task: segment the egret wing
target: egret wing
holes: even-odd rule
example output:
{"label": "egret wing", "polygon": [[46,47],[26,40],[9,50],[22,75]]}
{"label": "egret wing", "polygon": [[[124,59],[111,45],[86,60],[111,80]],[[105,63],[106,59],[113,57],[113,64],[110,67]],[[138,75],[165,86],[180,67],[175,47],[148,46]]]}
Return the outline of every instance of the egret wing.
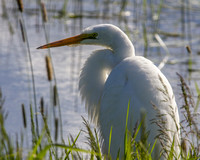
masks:
{"label": "egret wing", "polygon": [[[104,148],[108,148],[109,142],[109,133],[112,125],[112,130],[111,153],[112,155],[112,151],[115,158],[117,153],[114,152],[120,148],[121,151],[123,151],[125,127],[126,123],[126,117],[128,104],[130,103],[129,117],[128,126],[129,131],[132,131],[136,123],[141,120],[140,114],[143,113],[146,115],[147,131],[150,131],[149,138],[149,143],[154,143],[156,137],[159,133],[159,126],[151,122],[157,118],[158,111],[152,107],[155,106],[159,109],[159,114],[166,115],[161,118],[166,122],[166,126],[169,130],[176,131],[176,126],[175,121],[179,122],[179,118],[176,103],[174,97],[173,92],[169,83],[165,77],[155,65],[150,61],[144,58],[139,56],[134,56],[136,57],[127,58],[115,67],[110,74],[105,84],[100,104],[100,117],[99,121],[101,134],[104,139]],[[169,137],[173,138],[174,131],[173,133],[169,133]],[[173,112],[175,119],[170,115],[168,115]],[[138,134],[138,139],[140,136]]]}

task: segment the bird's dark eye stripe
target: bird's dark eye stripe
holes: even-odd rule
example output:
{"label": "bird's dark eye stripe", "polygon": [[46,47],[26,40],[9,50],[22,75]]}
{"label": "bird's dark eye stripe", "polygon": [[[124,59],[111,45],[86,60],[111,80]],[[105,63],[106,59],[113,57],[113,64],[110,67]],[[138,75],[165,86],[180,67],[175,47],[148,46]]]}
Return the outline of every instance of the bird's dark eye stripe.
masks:
{"label": "bird's dark eye stripe", "polygon": [[89,38],[90,39],[96,39],[98,35],[98,33],[94,33],[90,35]]}

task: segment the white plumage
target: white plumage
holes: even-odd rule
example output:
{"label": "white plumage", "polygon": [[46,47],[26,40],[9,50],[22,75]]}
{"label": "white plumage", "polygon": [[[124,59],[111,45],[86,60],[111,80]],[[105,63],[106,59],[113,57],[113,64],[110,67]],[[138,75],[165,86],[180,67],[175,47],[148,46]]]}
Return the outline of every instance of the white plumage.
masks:
{"label": "white plumage", "polygon": [[[126,122],[126,116],[128,104],[130,100],[130,104],[128,126],[129,131],[132,131],[137,121],[140,121],[141,117],[140,116],[141,112],[146,113],[146,120],[147,128],[150,132],[148,139],[149,143],[154,144],[156,136],[160,135],[159,131],[160,127],[151,121],[157,122],[161,120],[169,138],[162,142],[165,146],[169,148],[174,138],[175,142],[175,148],[178,158],[179,150],[179,116],[177,107],[172,89],[167,79],[155,65],[149,60],[140,56],[135,56],[134,47],[126,34],[117,27],[109,24],[102,24],[86,28],[80,35],[55,42],[39,47],[40,48],[46,48],[76,44],[100,45],[105,47],[107,49],[95,51],[87,60],[81,72],[79,84],[79,87],[82,99],[85,103],[89,115],[91,119],[99,128],[103,141],[103,152],[107,153],[108,150],[110,130],[112,125],[112,135],[110,152],[113,159],[116,159],[119,148],[120,150],[120,158],[123,154],[125,126]],[[157,146],[161,151],[161,144],[158,139]],[[162,115],[159,120],[158,114]],[[161,139],[165,137],[161,135]],[[163,155],[161,159],[165,159]]]}

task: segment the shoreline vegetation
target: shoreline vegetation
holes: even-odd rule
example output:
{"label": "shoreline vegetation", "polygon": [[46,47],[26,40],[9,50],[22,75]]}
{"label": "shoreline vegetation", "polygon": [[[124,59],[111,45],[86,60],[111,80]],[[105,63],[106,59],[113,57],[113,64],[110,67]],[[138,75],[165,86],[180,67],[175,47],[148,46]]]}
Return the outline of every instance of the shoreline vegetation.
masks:
{"label": "shoreline vegetation", "polygon": [[[47,75],[49,84],[51,99],[51,103],[47,106],[45,103],[45,97],[43,97],[39,100],[37,99],[36,92],[34,72],[29,41],[30,39],[27,34],[26,19],[24,18],[27,11],[22,0],[13,1],[19,9],[14,8],[19,15],[19,24],[21,32],[22,40],[25,44],[27,60],[28,76],[30,91],[30,106],[25,106],[22,101],[21,110],[21,116],[23,128],[20,134],[16,134],[15,138],[6,130],[5,123],[9,113],[5,112],[4,105],[6,99],[1,89],[0,90],[0,160],[9,159],[17,160],[26,159],[67,159],[111,159],[108,149],[108,155],[102,155],[101,150],[101,140],[99,136],[98,129],[91,127],[88,121],[83,116],[83,125],[85,129],[80,131],[75,138],[71,136],[67,137],[63,136],[63,125],[61,113],[61,108],[57,86],[56,74],[50,50],[48,52],[45,58]],[[193,68],[191,43],[195,40],[192,36],[191,31],[190,15],[191,9],[198,11],[198,8],[192,8],[189,0],[182,0],[180,5],[181,17],[181,33],[173,32],[166,32],[159,29],[159,23],[163,9],[172,6],[168,6],[161,0],[154,7],[153,3],[150,3],[151,10],[154,15],[153,23],[152,34],[157,41],[157,44],[150,42],[147,33],[147,24],[146,24],[148,15],[147,10],[147,0],[143,0],[142,7],[144,17],[142,20],[143,39],[144,49],[144,56],[146,57],[150,45],[157,45],[165,50],[166,55],[161,61],[159,66],[163,68],[166,63],[170,63],[168,60],[170,53],[167,46],[163,41],[160,36],[161,35],[172,37],[180,37],[184,39],[186,36],[189,40],[189,45],[187,45],[185,50],[188,54],[188,72],[195,72],[199,70]],[[187,160],[193,159],[196,160],[200,159],[200,139],[199,118],[200,88],[196,82],[195,86],[197,98],[195,100],[192,92],[181,74],[177,73],[177,79],[179,79],[179,85],[181,92],[181,97],[183,102],[182,106],[179,106],[179,111],[183,116],[184,119],[180,122],[181,142],[180,148],[181,150],[180,158]],[[133,132],[127,131],[125,132],[124,139],[125,146],[124,159],[152,159],[151,154],[155,148],[154,145],[151,148],[146,141],[148,135],[144,135],[140,141],[136,141],[136,138],[140,129],[144,129],[143,123],[138,123]],[[101,17],[107,19],[111,19],[107,13],[109,10],[109,0],[106,0],[103,4],[106,12],[102,14],[89,14],[83,11],[82,5],[83,1],[79,0],[76,1],[78,9],[79,10],[73,13],[68,13],[67,10],[68,0],[63,0],[62,9],[57,13],[55,17],[60,19],[64,17],[71,18],[81,18],[85,17],[90,18],[94,18]],[[38,1],[38,9],[41,13],[42,19],[42,26],[45,36],[46,41],[48,44],[48,33],[47,28],[48,16],[48,12],[57,12],[57,11],[46,9],[46,4],[39,0]],[[120,11],[117,17],[126,23],[126,19],[122,19],[128,14],[125,9],[129,2],[128,0],[121,0],[119,4]],[[2,0],[2,15],[7,19],[10,32],[13,33],[13,27],[8,17],[8,12],[6,9],[6,0]],[[88,148],[82,148],[78,146],[79,136],[84,134]],[[166,155],[166,159],[170,160],[174,159],[173,141],[172,144]],[[94,0],[94,5],[98,11],[99,1]],[[127,25],[127,29],[126,33],[130,36],[130,30]],[[53,113],[49,113],[47,107],[51,107]],[[29,133],[31,136],[31,142],[27,142]],[[112,140],[112,127],[109,139]],[[134,1],[134,7],[137,7],[137,1]],[[161,127],[161,132],[166,132],[162,129]],[[184,23],[187,19],[188,23]],[[32,126],[29,128],[26,126]]]}
{"label": "shoreline vegetation", "polygon": [[[5,122],[7,117],[9,113],[5,112],[3,107],[5,99],[1,90],[0,91],[0,147],[0,159],[11,159],[15,160],[20,159],[86,159],[111,159],[108,149],[108,155],[102,155],[101,150],[101,140],[99,136],[98,129],[92,128],[87,120],[83,117],[83,124],[85,129],[80,131],[76,137],[69,136],[62,139],[59,136],[58,126],[58,122],[59,122],[57,118],[54,119],[54,132],[50,132],[50,127],[48,124],[48,116],[46,110],[44,106],[44,101],[42,97],[40,105],[40,111],[38,112],[42,117],[43,122],[42,126],[39,126],[40,130],[38,128],[39,134],[37,135],[37,126],[34,119],[35,115],[32,105],[29,106],[30,110],[30,115],[26,115],[25,107],[22,103],[22,114],[21,114],[23,122],[24,131],[31,133],[32,139],[31,143],[30,148],[27,148],[25,140],[27,140],[25,136],[26,133],[22,132],[14,138],[10,136],[5,127]],[[182,98],[184,99],[184,103],[180,111],[184,115],[184,119],[180,123],[181,141],[180,148],[181,152],[179,158],[186,160],[192,159],[197,160],[200,158],[200,141],[200,133],[198,117],[199,115],[196,111],[196,104],[193,99],[189,88],[181,75],[177,73],[177,75],[180,81],[180,85],[182,92]],[[145,130],[145,123],[137,123],[133,131],[126,130],[124,136],[125,150],[124,155],[124,159],[153,159],[151,154],[154,150],[155,145],[156,141],[161,139],[157,138],[151,148],[147,141],[148,135],[148,131]],[[163,146],[163,151],[165,154],[167,160],[174,159],[174,154],[175,152],[173,148],[174,147],[173,142],[170,148]],[[82,134],[86,137],[85,142],[89,147],[85,149],[78,146],[78,142],[80,134]],[[166,130],[160,126],[161,134],[165,134]],[[112,135],[112,127],[111,129],[109,138],[111,143]],[[27,125],[30,125],[31,125],[31,131],[27,131]],[[136,141],[136,137],[141,137],[140,141]],[[138,136],[138,134],[141,129],[143,134]],[[28,116],[31,124],[28,124],[27,120]],[[144,119],[146,115],[141,115],[141,118]],[[127,119],[129,112],[127,108]],[[199,92],[199,87],[196,91]]]}

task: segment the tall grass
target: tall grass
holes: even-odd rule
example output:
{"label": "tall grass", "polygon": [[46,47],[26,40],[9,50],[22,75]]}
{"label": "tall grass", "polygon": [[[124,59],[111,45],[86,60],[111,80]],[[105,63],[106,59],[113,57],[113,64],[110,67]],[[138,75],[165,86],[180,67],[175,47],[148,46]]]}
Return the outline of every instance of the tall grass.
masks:
{"label": "tall grass", "polygon": [[[51,104],[52,104],[53,112],[54,120],[56,116],[55,113],[55,107],[58,106],[58,110],[59,116],[58,114],[59,119],[60,120],[55,123],[59,123],[60,129],[61,138],[63,141],[63,137],[62,120],[61,109],[59,97],[59,94],[57,90],[57,83],[56,72],[55,72],[53,60],[51,54],[50,49],[48,49],[48,56],[46,56],[46,64],[47,74],[50,85],[50,99],[52,99],[53,100]],[[44,3],[40,0],[40,3],[41,11],[43,19],[42,24],[45,36],[46,42],[47,43],[49,43],[49,40],[46,27],[47,24],[45,23],[48,21],[48,17],[46,8]],[[65,9],[67,2],[66,0],[65,1],[65,5],[64,3],[63,9]]]}
{"label": "tall grass", "polygon": [[[37,114],[37,102],[36,93],[35,78],[33,68],[32,58],[30,48],[30,46],[27,33],[25,24],[23,12],[24,12],[23,0],[16,0],[16,1],[18,5],[19,13],[21,18],[20,23],[21,31],[23,40],[26,46],[27,52],[28,61],[29,65],[28,64],[30,71],[30,76],[29,74],[27,75],[32,77],[27,79],[31,79],[30,86],[32,85],[32,89],[29,90],[32,90],[32,94],[30,93],[31,94],[29,95],[33,95],[33,99],[34,103],[35,111]],[[39,130],[38,117],[36,113],[35,117],[36,125],[36,132],[39,137]],[[32,96],[30,96],[30,100],[31,106],[32,104]]]}
{"label": "tall grass", "polygon": [[[25,129],[27,125],[27,117],[30,117],[32,140],[32,147],[28,149],[28,155],[27,153],[27,149],[24,144],[24,140],[26,140],[23,135],[24,134],[20,135],[21,140],[19,141],[17,137],[15,141],[12,136],[9,135],[5,127],[5,123],[7,115],[4,111],[3,104],[4,106],[5,99],[0,89],[0,92],[0,151],[0,159],[68,159],[96,159],[100,160],[105,159],[111,159],[109,149],[108,151],[108,155],[101,154],[101,141],[97,129],[92,129],[87,121],[83,117],[83,123],[85,127],[85,131],[81,130],[74,139],[71,135],[66,143],[67,137],[65,137],[65,142],[62,141],[58,143],[57,139],[58,133],[55,138],[49,129],[47,121],[48,118],[43,100],[41,98],[41,109],[40,113],[42,117],[44,124],[38,138],[35,131],[35,122],[33,116],[32,106],[30,106],[30,116],[27,116],[25,110],[24,105],[22,105],[22,113],[23,125]],[[199,144],[200,136],[199,123],[194,102],[191,95],[191,91],[180,74],[178,74],[180,81],[180,85],[184,102],[183,106],[181,107],[181,111],[184,116],[184,120],[180,123],[181,127],[181,132],[182,140],[180,148],[181,152],[181,159],[188,160],[192,159],[197,160],[200,158]],[[145,121],[145,114],[141,114],[141,123],[135,125],[135,129],[131,133],[126,127],[124,137],[124,152],[123,159],[131,160],[132,159],[153,159],[152,154],[155,149],[156,151],[156,142],[150,147],[147,141],[148,133],[146,130]],[[78,139],[81,134],[84,134],[86,137],[86,142],[90,149],[83,149],[78,147]],[[168,153],[166,159],[174,159],[174,140],[171,143],[171,149],[167,151]],[[136,136],[137,138],[140,129],[143,133],[140,140],[136,142]],[[127,108],[126,126],[128,121],[129,111],[129,104]],[[166,129],[161,127],[163,126],[158,124],[162,132],[165,133]],[[112,135],[112,127],[109,138],[111,143]],[[55,127],[57,124],[57,119],[55,119]],[[157,159],[159,159],[160,155],[157,155]],[[163,146],[164,149],[167,146]],[[57,129],[54,130],[57,132]]]}

